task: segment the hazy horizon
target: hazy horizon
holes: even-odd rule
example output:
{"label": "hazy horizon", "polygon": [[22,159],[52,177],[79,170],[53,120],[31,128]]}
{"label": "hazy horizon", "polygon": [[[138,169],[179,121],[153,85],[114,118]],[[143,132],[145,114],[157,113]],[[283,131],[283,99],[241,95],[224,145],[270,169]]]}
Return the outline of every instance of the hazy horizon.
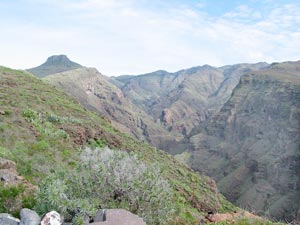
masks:
{"label": "hazy horizon", "polygon": [[240,63],[291,61],[299,60],[300,42],[300,3],[295,0],[267,0],[231,1],[221,2],[204,0],[198,1],[191,1],[169,0],[161,2],[156,0],[152,1],[122,0],[72,0],[4,0],[0,2],[2,34],[0,38],[1,47],[0,64],[14,68],[25,69],[41,65],[50,55],[65,54],[72,60],[85,66],[95,67],[102,73],[106,75],[141,74],[162,69],[172,72],[185,68],[206,64],[217,66]]}

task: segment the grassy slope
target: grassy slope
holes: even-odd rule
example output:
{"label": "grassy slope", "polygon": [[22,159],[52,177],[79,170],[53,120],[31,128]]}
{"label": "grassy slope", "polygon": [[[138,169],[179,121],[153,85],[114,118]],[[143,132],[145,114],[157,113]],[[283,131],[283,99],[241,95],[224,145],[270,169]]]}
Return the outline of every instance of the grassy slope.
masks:
{"label": "grassy slope", "polygon": [[[57,86],[78,100],[84,107],[93,111],[106,118],[109,118],[117,129],[126,133],[130,133],[139,140],[146,140],[154,146],[159,146],[160,140],[173,140],[175,139],[174,135],[171,135],[158,124],[154,122],[152,118],[141,110],[123,95],[122,91],[114,85],[109,82],[107,77],[103,75],[93,68],[79,68],[81,69],[72,70],[47,76],[43,80]],[[87,87],[89,87],[89,93],[87,93]]]}
{"label": "grassy slope", "polygon": [[111,147],[139,153],[146,162],[155,163],[162,169],[164,177],[168,179],[176,193],[176,201],[181,209],[179,221],[183,224],[193,224],[196,216],[202,212],[214,210],[223,211],[231,211],[234,207],[216,192],[214,184],[209,178],[200,176],[178,162],[173,158],[165,153],[127,136],[114,129],[109,122],[86,110],[64,93],[53,86],[46,84],[30,75],[23,72],[0,67],[0,110],[5,112],[5,115],[0,115],[0,157],[11,159],[17,162],[19,173],[35,184],[58,167],[71,167],[75,165],[77,153],[82,145],[102,145],[106,144]]}

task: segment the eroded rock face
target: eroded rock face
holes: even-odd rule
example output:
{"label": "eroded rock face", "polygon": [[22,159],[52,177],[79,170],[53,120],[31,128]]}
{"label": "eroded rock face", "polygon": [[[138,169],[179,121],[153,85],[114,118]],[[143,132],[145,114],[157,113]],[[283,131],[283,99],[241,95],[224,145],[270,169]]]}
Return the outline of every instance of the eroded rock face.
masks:
{"label": "eroded rock face", "polygon": [[50,211],[52,212],[48,212],[43,218],[41,222],[41,225],[61,225],[62,223],[62,221],[59,213],[55,211]]}
{"label": "eroded rock face", "polygon": [[0,159],[0,175],[1,183],[4,185],[16,185],[20,184],[24,185],[27,190],[36,191],[37,189],[37,187],[33,185],[24,179],[24,177],[18,175],[16,168],[17,169],[15,162],[12,161],[7,159],[1,158]]}
{"label": "eroded rock face", "polygon": [[299,208],[300,196],[300,97],[300,62],[289,62],[273,66],[266,70],[246,75],[242,77],[240,82],[233,92],[232,96],[217,115],[213,117],[196,132],[191,135],[190,141],[192,149],[190,163],[194,169],[205,173],[215,179],[221,192],[229,199],[242,207],[263,215],[267,211],[272,218],[288,220],[293,220]]}
{"label": "eroded rock face", "polygon": [[91,223],[94,225],[146,225],[142,218],[139,217],[126,210],[122,209],[109,209],[105,211],[105,221],[101,222]]}
{"label": "eroded rock face", "polygon": [[103,75],[93,68],[82,68],[55,74],[45,77],[45,81],[55,84],[69,94],[75,97],[84,107],[97,113],[104,117],[111,122],[114,127],[123,132],[130,134],[140,140],[144,140],[156,146],[158,146],[163,136],[164,137],[168,136],[168,132],[161,127],[157,126],[152,118],[132,103],[129,99],[125,97],[122,91],[116,86],[110,83],[107,77]]}
{"label": "eroded rock face", "polygon": [[122,88],[123,93],[129,98],[139,107],[146,111],[149,115],[153,117],[155,121],[160,120],[165,128],[173,134],[183,133],[184,135],[189,132],[197,125],[208,118],[211,114],[220,109],[223,104],[227,101],[230,96],[232,90],[237,84],[241,75],[248,71],[260,69],[265,67],[266,63],[260,63],[256,64],[241,64],[230,66],[220,67],[218,68],[207,65],[190,68],[173,73],[169,73],[165,71],[158,71],[151,73],[137,76],[121,77],[116,79],[123,83]]}

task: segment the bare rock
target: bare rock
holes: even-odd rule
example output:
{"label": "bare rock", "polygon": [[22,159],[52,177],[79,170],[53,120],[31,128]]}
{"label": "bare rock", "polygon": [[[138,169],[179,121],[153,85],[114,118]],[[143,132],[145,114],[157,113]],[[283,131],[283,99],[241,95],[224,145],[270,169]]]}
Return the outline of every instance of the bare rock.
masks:
{"label": "bare rock", "polygon": [[5,185],[17,185],[22,184],[28,192],[34,192],[38,189],[37,186],[33,185],[29,182],[24,179],[24,177],[18,175],[16,163],[10,160],[6,159],[0,157],[0,181]]}
{"label": "bare rock", "polygon": [[20,218],[21,220],[20,225],[39,225],[41,221],[41,220],[39,216],[35,211],[25,208],[21,210],[20,214]]}
{"label": "bare rock", "polygon": [[60,215],[59,213],[55,211],[50,211],[52,212],[48,212],[43,218],[41,222],[41,225],[60,225],[62,224],[62,220]]}
{"label": "bare rock", "polygon": [[19,225],[20,220],[11,216],[10,214],[4,213],[0,213],[0,225]]}
{"label": "bare rock", "polygon": [[105,209],[101,209],[99,210],[98,210],[94,218],[93,219],[94,222],[101,222],[106,220],[106,211]]}
{"label": "bare rock", "polygon": [[142,218],[139,217],[126,210],[122,209],[110,209],[105,211],[105,218],[106,220],[102,222],[99,222],[91,223],[91,225],[146,225]]}

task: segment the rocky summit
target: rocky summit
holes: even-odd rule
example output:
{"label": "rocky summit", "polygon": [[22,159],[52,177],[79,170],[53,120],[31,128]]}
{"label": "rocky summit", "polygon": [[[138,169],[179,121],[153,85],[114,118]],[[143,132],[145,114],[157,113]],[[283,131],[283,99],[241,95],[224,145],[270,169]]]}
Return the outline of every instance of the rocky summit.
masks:
{"label": "rocky summit", "polygon": [[54,55],[49,57],[48,57],[47,61],[41,65],[40,66],[29,69],[27,71],[33,74],[38,77],[44,77],[48,75],[57,73],[61,72],[75,69],[83,67],[80,64],[73,62],[65,55]]}

